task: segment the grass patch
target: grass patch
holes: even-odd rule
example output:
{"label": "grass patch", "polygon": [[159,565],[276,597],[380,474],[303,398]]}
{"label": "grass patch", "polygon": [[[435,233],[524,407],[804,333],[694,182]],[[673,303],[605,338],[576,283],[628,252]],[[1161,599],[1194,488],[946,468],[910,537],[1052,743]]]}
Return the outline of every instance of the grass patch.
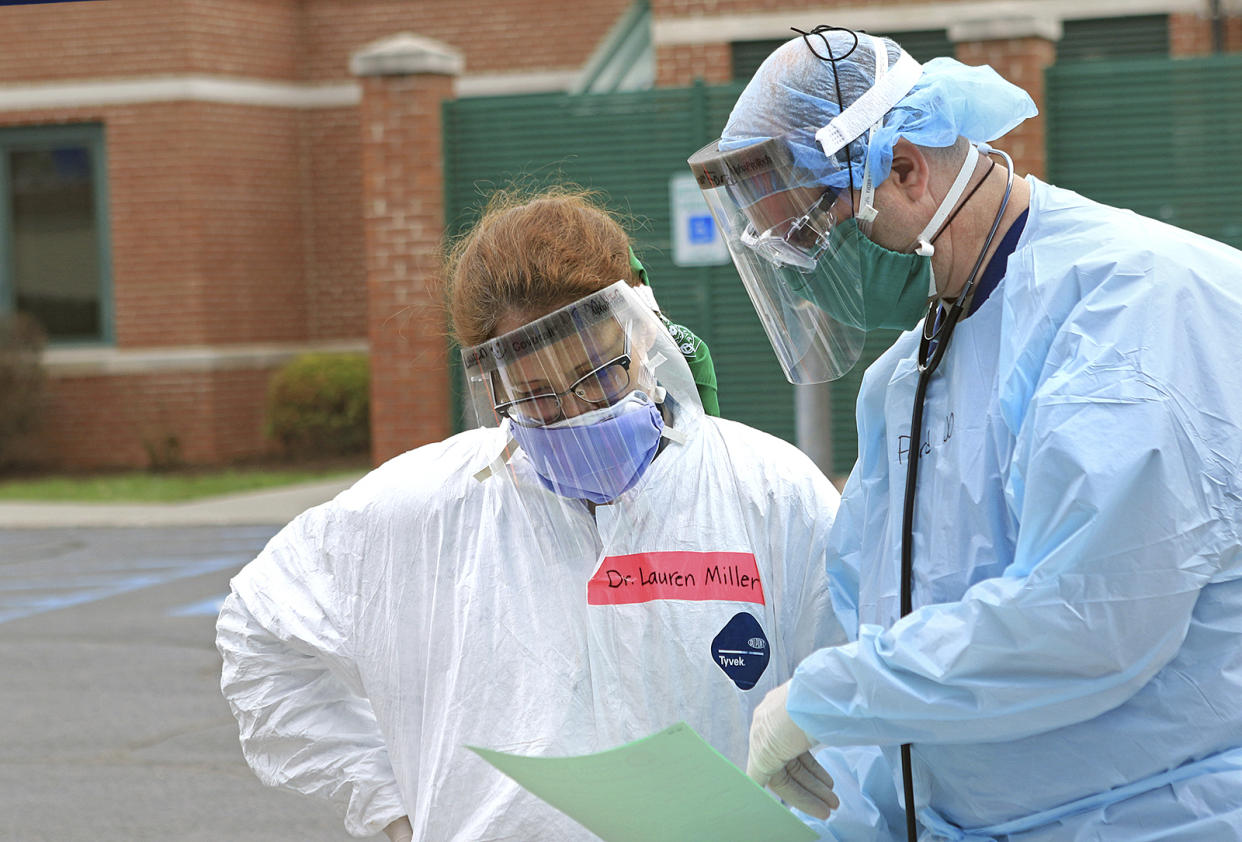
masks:
{"label": "grass patch", "polygon": [[0,479],[0,501],[56,502],[178,502],[219,495],[262,490],[293,484],[356,475],[366,470],[368,466],[364,460],[355,465],[341,464],[319,467],[245,467],[173,472],[135,471],[88,475],[52,476]]}

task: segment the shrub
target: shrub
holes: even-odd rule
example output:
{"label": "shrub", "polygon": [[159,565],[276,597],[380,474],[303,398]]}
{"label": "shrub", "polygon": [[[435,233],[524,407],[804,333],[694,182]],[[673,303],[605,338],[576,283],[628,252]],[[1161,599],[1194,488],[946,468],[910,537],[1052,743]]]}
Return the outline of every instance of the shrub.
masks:
{"label": "shrub", "polygon": [[301,457],[313,455],[340,455],[366,452],[370,445],[369,400],[369,361],[365,354],[342,354],[312,353],[297,357],[274,374],[269,384],[266,434],[283,446],[288,453]]}
{"label": "shrub", "polygon": [[0,314],[0,465],[7,465],[19,460],[14,451],[15,440],[35,427],[40,409],[44,374],[41,362],[41,353],[46,341],[46,335],[36,320],[24,314]]}

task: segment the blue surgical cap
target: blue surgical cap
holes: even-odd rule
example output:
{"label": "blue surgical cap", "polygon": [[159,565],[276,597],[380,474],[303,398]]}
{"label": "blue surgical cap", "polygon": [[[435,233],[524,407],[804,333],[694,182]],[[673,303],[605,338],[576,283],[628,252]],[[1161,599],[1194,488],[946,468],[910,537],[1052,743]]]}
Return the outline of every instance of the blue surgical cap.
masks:
{"label": "blue surgical cap", "polygon": [[[876,63],[871,38],[859,34],[856,47],[853,32],[833,31],[783,43],[764,61],[735,104],[722,135],[720,150],[736,149],[771,138],[785,136],[800,172],[820,171],[816,182],[841,189],[852,172],[855,186],[860,184],[868,150],[867,133],[840,153],[834,165],[829,165],[814,134],[841,113],[842,105],[849,106],[874,85]],[[878,185],[890,172],[893,147],[899,137],[922,147],[943,147],[953,145],[960,135],[975,143],[995,140],[1038,111],[1027,92],[1002,78],[991,66],[968,66],[949,58],[937,58],[925,63],[914,87],[889,110],[869,141],[872,176]],[[884,38],[891,69],[903,52],[894,41]],[[820,54],[847,55],[833,64],[816,56],[806,41]],[[848,155],[849,171],[843,168]]]}

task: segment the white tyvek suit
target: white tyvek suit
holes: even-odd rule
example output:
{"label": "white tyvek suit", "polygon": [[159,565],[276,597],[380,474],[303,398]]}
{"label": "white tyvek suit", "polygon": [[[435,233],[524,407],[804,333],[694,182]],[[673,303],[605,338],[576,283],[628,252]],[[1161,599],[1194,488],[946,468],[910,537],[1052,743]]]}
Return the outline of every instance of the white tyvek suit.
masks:
{"label": "white tyvek suit", "polygon": [[[593,836],[462,748],[467,744],[532,755],[578,754],[608,748],[685,719],[732,762],[744,766],[752,710],[810,651],[845,640],[828,599],[824,555],[838,494],[806,457],[785,442],[734,423],[705,418],[692,406],[675,419],[685,443],[668,443],[639,482],[614,505],[597,507],[595,521],[582,503],[557,497],[530,478],[530,465],[520,450],[505,471],[482,482],[472,476],[494,459],[506,441],[496,428],[470,431],[395,458],[329,503],[311,510],[290,524],[235,579],[218,623],[218,646],[224,658],[222,687],[240,723],[244,755],[264,782],[346,801],[346,827],[354,835],[370,834],[408,812],[416,840],[582,840]],[[618,604],[590,604],[588,582],[598,570],[634,565],[637,552],[687,559],[684,572],[715,557],[725,562],[711,589],[699,580],[681,597]],[[712,642],[739,612],[757,619],[771,658],[754,688],[743,691],[717,662]],[[728,574],[731,561],[753,554],[761,586]],[[603,593],[616,593],[617,573],[596,583]]]}

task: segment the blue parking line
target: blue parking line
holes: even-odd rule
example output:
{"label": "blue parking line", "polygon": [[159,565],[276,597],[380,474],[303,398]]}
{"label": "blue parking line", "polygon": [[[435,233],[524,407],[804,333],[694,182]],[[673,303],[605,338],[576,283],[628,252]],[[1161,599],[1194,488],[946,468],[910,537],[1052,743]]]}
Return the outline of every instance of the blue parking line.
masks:
{"label": "blue parking line", "polygon": [[169,616],[177,617],[200,616],[217,616],[220,612],[227,595],[221,595],[178,607],[168,612]]}
{"label": "blue parking line", "polygon": [[52,578],[0,581],[0,624],[52,611],[84,604],[183,579],[241,566],[251,557],[232,556],[225,558],[190,560],[142,560],[126,565],[127,569],[101,570],[94,568],[79,577]]}

